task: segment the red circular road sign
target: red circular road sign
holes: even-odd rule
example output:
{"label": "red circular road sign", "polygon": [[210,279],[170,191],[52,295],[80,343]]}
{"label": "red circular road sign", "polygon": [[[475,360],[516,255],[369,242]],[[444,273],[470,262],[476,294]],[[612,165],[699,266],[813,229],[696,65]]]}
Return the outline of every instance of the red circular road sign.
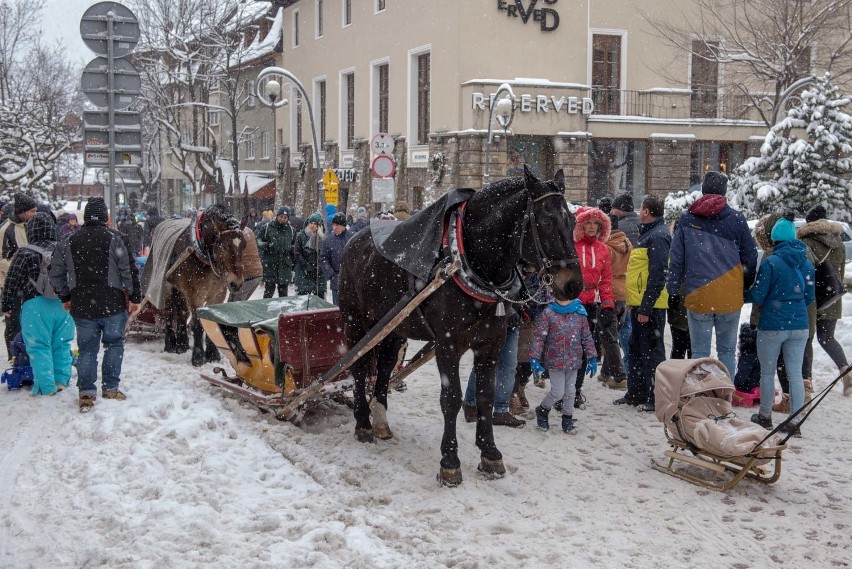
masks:
{"label": "red circular road sign", "polygon": [[393,176],[396,168],[396,164],[392,157],[385,154],[382,154],[373,159],[371,169],[374,176],[380,178],[388,178]]}

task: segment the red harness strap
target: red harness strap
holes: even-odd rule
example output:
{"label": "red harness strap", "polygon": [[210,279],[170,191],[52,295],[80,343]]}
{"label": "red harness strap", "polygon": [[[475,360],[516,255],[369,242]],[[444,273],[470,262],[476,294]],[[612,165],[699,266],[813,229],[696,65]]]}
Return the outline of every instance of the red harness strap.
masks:
{"label": "red harness strap", "polygon": [[[454,228],[459,254],[463,256],[465,252],[463,240],[463,226],[462,219],[468,202],[466,201],[459,204],[460,215],[456,215]],[[458,271],[451,276],[453,280],[462,291],[469,296],[479,301],[486,303],[496,303],[497,299],[482,296],[476,293],[467,286],[461,278],[459,273],[462,271]],[[442,247],[449,247],[449,218],[445,223],[442,238]]]}

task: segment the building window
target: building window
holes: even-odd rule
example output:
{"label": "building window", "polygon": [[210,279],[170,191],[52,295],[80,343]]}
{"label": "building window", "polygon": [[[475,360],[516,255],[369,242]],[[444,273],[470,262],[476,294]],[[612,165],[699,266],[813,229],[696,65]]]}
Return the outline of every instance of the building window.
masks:
{"label": "building window", "polygon": [[293,46],[294,48],[299,47],[300,43],[300,15],[298,10],[293,10],[293,20],[292,24]]}
{"label": "building window", "polygon": [[378,132],[388,133],[389,128],[389,64],[384,64],[377,67],[378,77]]}
{"label": "building window", "polygon": [[535,136],[513,136],[509,138],[507,160],[508,158],[506,176],[524,176],[524,165],[529,168],[533,174],[540,178],[550,179],[554,172],[554,158],[556,154],[551,137]]}
{"label": "building window", "polygon": [[326,118],[327,114],[326,110],[327,106],[326,87],[326,82],[321,80],[318,84],[317,94],[318,98],[318,105],[317,103],[319,118],[319,134],[320,138],[319,143],[322,144],[327,140],[326,131]]}
{"label": "building window", "polygon": [[375,8],[376,13],[383,12],[386,8],[386,0],[376,0],[376,10]]}
{"label": "building window", "polygon": [[316,0],[316,37],[319,38],[324,35],[323,24],[323,19],[324,15],[323,8],[323,0]]}
{"label": "building window", "polygon": [[428,135],[430,131],[430,53],[418,55],[417,61],[417,144],[421,145],[428,144]]}
{"label": "building window", "polygon": [[263,132],[261,137],[262,155],[262,159],[269,159],[271,153],[270,150],[270,136],[269,132]]}
{"label": "building window", "polygon": [[348,26],[352,24],[352,0],[342,0],[343,20],[343,27]]}
{"label": "building window", "polygon": [[618,35],[608,35],[594,34],[592,42],[592,96],[595,108],[595,114],[616,115],[620,114],[620,103],[621,49],[622,37]]}
{"label": "building window", "polygon": [[255,86],[254,81],[250,80],[245,80],[244,85],[244,93],[246,98],[246,102],[248,107],[255,107],[255,92],[254,90]]}
{"label": "building window", "polygon": [[355,85],[354,72],[344,76],[345,82],[346,98],[345,102],[346,106],[346,148],[350,149],[354,148],[355,116]]}
{"label": "building window", "polygon": [[690,117],[695,118],[716,118],[717,113],[719,65],[713,56],[713,52],[718,46],[718,42],[706,42],[702,40],[694,40],[692,44],[691,67],[691,98]]}
{"label": "building window", "polygon": [[255,159],[255,134],[253,133],[246,136],[246,159],[252,160]]}
{"label": "building window", "polygon": [[220,122],[220,112],[216,110],[209,110],[208,113],[209,126],[219,126]]}
{"label": "building window", "polygon": [[589,186],[588,199],[590,204],[596,204],[600,198],[606,196],[613,197],[619,193],[627,191],[632,193],[634,198],[634,207],[639,207],[646,190],[648,145],[647,141],[618,140],[599,140],[591,139],[589,143],[588,182]]}

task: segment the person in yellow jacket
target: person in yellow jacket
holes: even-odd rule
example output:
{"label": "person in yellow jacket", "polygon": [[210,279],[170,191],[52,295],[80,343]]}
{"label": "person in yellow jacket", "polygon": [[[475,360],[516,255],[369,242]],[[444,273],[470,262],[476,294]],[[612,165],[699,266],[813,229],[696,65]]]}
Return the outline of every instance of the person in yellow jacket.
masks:
{"label": "person in yellow jacket", "polygon": [[629,354],[628,385],[624,397],[615,400],[613,404],[636,406],[640,411],[653,412],[655,408],[653,384],[656,367],[665,359],[664,333],[668,303],[668,294],[665,288],[668,269],[668,260],[671,243],[671,236],[664,222],[664,206],[662,198],[654,195],[646,195],[643,200],[639,216],[640,221],[639,238],[629,258],[626,281],[626,302],[629,307],[632,321],[632,330],[628,346]]}

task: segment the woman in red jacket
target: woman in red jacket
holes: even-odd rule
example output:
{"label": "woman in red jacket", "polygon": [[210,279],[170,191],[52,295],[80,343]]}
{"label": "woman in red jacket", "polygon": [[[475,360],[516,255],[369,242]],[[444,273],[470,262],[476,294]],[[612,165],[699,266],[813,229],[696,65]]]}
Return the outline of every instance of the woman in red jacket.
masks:
{"label": "woman in red jacket", "polygon": [[[596,350],[600,354],[599,335],[594,332],[598,324],[607,325],[615,321],[614,303],[612,287],[613,278],[610,253],[606,245],[611,233],[611,224],[607,215],[600,208],[582,207],[576,211],[576,223],[573,236],[576,250],[583,273],[584,287],[579,299],[586,309],[589,325],[595,340]],[[577,376],[576,385],[575,408],[585,408],[585,398],[581,393],[586,365],[585,355]]]}

